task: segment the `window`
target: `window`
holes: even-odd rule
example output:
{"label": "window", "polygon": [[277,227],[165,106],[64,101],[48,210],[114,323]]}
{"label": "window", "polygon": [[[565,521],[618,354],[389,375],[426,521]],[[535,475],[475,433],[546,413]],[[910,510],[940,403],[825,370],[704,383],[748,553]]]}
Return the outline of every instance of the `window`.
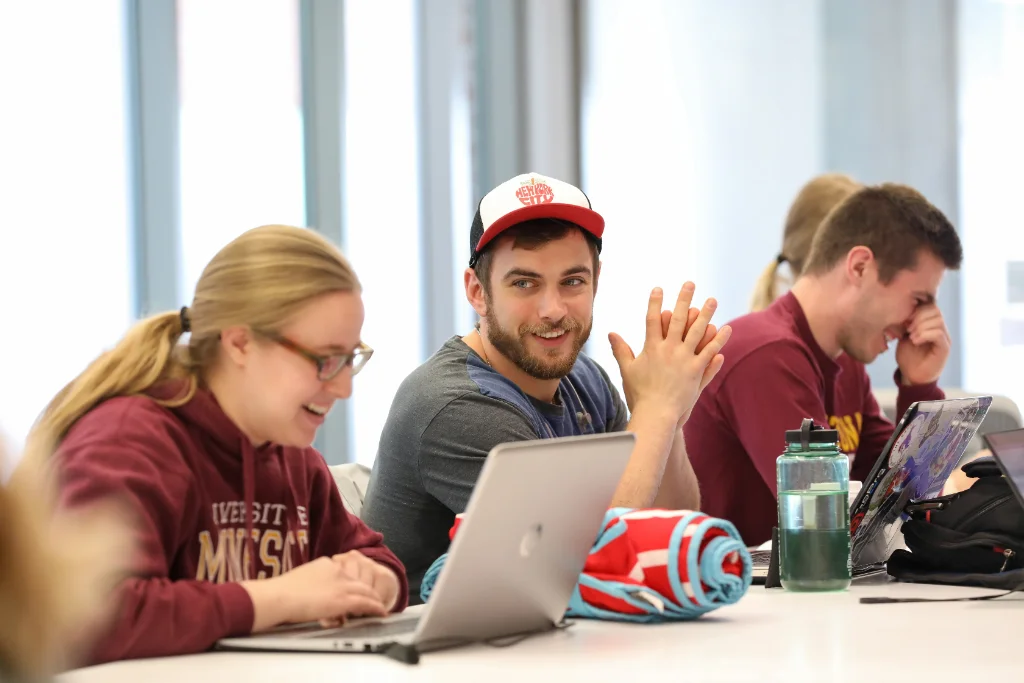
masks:
{"label": "window", "polygon": [[225,244],[248,229],[270,223],[305,225],[305,202],[298,0],[178,0],[181,210],[183,258],[181,280],[183,303],[191,300],[195,284],[208,261]]}
{"label": "window", "polygon": [[581,137],[583,188],[607,222],[590,352],[618,384],[619,375],[606,335],[616,331],[639,353],[644,337],[644,319],[651,288],[663,287],[666,307],[671,308],[684,281],[696,282],[695,306],[713,296],[720,302],[714,321],[720,325],[746,312],[756,277],[778,250],[786,208],[799,186],[822,169],[823,155],[820,3],[709,2],[687,3],[670,0],[641,3],[590,0],[583,4],[584,49],[581,67]]}
{"label": "window", "polygon": [[420,228],[417,130],[415,4],[412,0],[347,0],[345,7],[345,119],[344,200],[345,251],[362,281],[366,318],[363,331],[364,341],[375,349],[375,357],[355,380],[353,400],[348,403],[352,420],[352,460],[370,465],[375,457],[380,435],[394,395],[403,379],[421,362],[422,313],[420,299]]}
{"label": "window", "polygon": [[[452,269],[454,300],[454,318],[455,328],[451,334],[465,334],[472,329],[477,320],[477,316],[465,297],[464,273],[469,257],[469,234],[479,198],[473,198],[473,107],[472,72],[474,55],[472,25],[475,19],[473,8],[468,0],[461,0],[458,4],[458,34],[461,42],[457,45],[454,71],[452,75],[450,139],[452,230]],[[432,353],[437,349],[427,349],[427,353]]]}
{"label": "window", "polygon": [[[594,327],[588,351],[618,385],[620,377],[606,337],[611,330],[621,334],[638,354],[643,342],[643,322],[650,288],[658,284],[666,290],[666,300],[671,303],[685,273],[692,273],[697,262],[683,226],[701,209],[699,198],[693,195],[692,164],[695,155],[687,136],[688,114],[679,89],[665,86],[675,80],[670,37],[660,2],[657,9],[640,12],[624,4],[594,1],[587,3],[582,110],[582,165],[584,189],[606,221],[600,282],[595,304]],[[637,201],[634,191],[638,172],[643,174],[644,194],[653,197],[671,197],[685,212],[674,217],[677,229],[664,229],[665,201]],[[644,263],[642,275],[631,264]],[[637,124],[640,112],[644,113],[642,126]],[[702,287],[697,296],[709,293]]]}
{"label": "window", "polygon": [[0,111],[0,203],[4,223],[0,233],[0,308],[3,312],[3,334],[0,338],[0,423],[16,447],[20,446],[36,417],[53,395],[123,334],[131,320],[131,285],[127,177],[124,16],[122,0],[93,0],[87,3],[63,2],[57,17],[51,4],[27,2],[0,3],[0,81],[9,97]]}
{"label": "window", "polygon": [[965,256],[961,277],[963,309],[963,385],[968,390],[1004,394],[1024,407],[1024,365],[1021,361],[1024,344],[1024,236],[1019,227],[1019,207],[1016,199],[1024,182],[1024,171],[1018,162],[1024,153],[1024,39],[1024,4],[963,1],[959,3],[961,172],[960,227]]}

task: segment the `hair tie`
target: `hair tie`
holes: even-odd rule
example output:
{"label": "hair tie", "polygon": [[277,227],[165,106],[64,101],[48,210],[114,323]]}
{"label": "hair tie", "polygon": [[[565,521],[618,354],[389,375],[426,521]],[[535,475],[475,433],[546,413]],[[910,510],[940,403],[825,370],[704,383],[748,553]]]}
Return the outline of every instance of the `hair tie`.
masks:
{"label": "hair tie", "polygon": [[776,260],[777,265],[780,265],[784,263],[788,260],[781,252],[777,257]]}
{"label": "hair tie", "polygon": [[191,331],[191,326],[187,306],[184,306],[180,309],[179,316],[182,332],[183,333],[187,333]]}

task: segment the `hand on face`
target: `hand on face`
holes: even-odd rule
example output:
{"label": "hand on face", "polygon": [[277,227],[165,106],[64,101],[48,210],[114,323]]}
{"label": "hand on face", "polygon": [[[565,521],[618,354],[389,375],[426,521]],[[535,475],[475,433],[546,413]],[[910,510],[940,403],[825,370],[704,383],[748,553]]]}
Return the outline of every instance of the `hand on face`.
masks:
{"label": "hand on face", "polygon": [[700,311],[690,307],[694,291],[693,283],[686,283],[680,291],[674,310],[662,312],[663,293],[657,288],[651,294],[648,308],[645,343],[640,355],[636,356],[622,337],[614,333],[609,336],[614,356],[619,365],[628,407],[634,412],[639,405],[650,405],[652,410],[667,411],[673,415],[678,425],[684,424],[701,392],[721,369],[725,358],[719,354],[731,334],[731,328],[725,326],[718,331],[710,322],[718,303],[709,298]]}
{"label": "hand on face", "polygon": [[907,332],[898,343],[896,351],[896,360],[905,385],[929,384],[937,381],[949,357],[951,346],[951,339],[940,310],[936,304],[926,304],[916,309],[907,326]]}

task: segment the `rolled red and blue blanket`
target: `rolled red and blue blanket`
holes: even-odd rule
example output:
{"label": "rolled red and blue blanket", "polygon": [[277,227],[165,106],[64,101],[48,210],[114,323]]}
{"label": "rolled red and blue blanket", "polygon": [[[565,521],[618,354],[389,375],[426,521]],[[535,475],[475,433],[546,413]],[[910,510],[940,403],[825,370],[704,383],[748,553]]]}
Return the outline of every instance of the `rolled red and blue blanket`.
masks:
{"label": "rolled red and blue blanket", "polygon": [[[731,523],[699,512],[651,509],[614,508],[609,510],[570,601],[566,616],[640,622],[653,622],[693,619],[723,606],[735,603],[745,594],[751,583],[752,562],[744,543]],[[421,597],[426,603],[447,557],[443,555],[428,569],[421,586]],[[463,515],[457,515],[449,536],[453,539]]]}

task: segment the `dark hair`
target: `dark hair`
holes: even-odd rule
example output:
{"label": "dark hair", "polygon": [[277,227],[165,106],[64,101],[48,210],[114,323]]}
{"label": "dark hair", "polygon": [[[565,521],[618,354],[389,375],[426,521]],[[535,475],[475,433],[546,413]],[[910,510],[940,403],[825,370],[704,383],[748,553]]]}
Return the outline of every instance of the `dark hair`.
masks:
{"label": "dark hair", "polygon": [[855,247],[864,246],[871,250],[878,264],[880,281],[887,284],[901,271],[913,268],[922,249],[926,249],[939,258],[948,269],[958,269],[962,261],[962,245],[954,227],[940,210],[927,201],[921,193],[905,185],[887,183],[876,186],[868,186],[850,195],[829,214],[816,232],[804,270],[807,274],[821,274],[830,270]]}
{"label": "dark hair", "polygon": [[490,297],[491,291],[490,279],[493,260],[493,247],[501,241],[513,240],[513,248],[532,250],[537,249],[550,242],[562,239],[572,231],[579,231],[586,239],[592,255],[594,276],[598,273],[599,261],[599,249],[596,239],[588,232],[573,223],[552,218],[530,220],[519,223],[502,232],[500,236],[487,245],[477,260],[474,270],[486,294]]}

